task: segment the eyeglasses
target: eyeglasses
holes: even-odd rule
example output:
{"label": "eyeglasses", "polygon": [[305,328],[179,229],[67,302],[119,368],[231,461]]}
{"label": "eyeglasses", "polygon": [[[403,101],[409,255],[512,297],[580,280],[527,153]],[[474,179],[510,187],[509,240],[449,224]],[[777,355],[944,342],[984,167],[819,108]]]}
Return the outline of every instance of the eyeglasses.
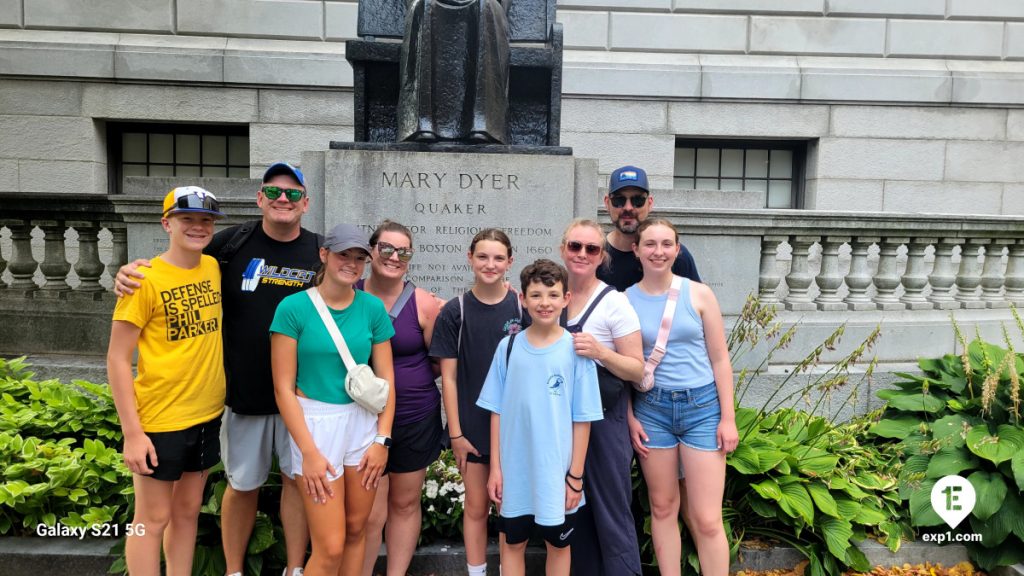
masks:
{"label": "eyeglasses", "polygon": [[299,201],[305,196],[306,192],[300,189],[293,189],[281,188],[274,186],[263,186],[261,190],[266,198],[273,201],[279,198],[283,193],[287,200],[294,203]]}
{"label": "eyeglasses", "polygon": [[[634,208],[638,209],[644,206],[648,199],[648,195],[643,194],[628,197],[628,200],[632,206]],[[612,207],[617,208],[623,208],[627,201],[627,197],[623,195],[614,195],[608,198]]]}
{"label": "eyeglasses", "polygon": [[572,253],[577,253],[585,249],[586,254],[590,256],[596,256],[600,254],[603,248],[599,245],[590,243],[585,244],[578,241],[567,241],[566,246],[567,250]]}
{"label": "eyeglasses", "polygon": [[390,259],[392,255],[397,254],[398,258],[401,262],[409,262],[413,256],[414,251],[410,248],[398,248],[386,242],[379,242],[377,245],[377,249],[382,258],[386,259]]}
{"label": "eyeglasses", "polygon": [[216,212],[220,212],[219,201],[211,195],[186,194],[176,199],[175,204],[164,212],[164,216],[179,210],[198,210]]}

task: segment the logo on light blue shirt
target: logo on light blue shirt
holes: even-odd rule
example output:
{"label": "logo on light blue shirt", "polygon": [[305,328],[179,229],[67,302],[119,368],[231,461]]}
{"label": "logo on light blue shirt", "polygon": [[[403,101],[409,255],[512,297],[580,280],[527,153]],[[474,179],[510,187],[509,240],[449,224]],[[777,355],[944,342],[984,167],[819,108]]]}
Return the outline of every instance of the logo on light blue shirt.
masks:
{"label": "logo on light blue shirt", "polygon": [[561,396],[564,385],[564,380],[562,376],[558,375],[554,375],[549,378],[548,383],[549,394],[553,396]]}

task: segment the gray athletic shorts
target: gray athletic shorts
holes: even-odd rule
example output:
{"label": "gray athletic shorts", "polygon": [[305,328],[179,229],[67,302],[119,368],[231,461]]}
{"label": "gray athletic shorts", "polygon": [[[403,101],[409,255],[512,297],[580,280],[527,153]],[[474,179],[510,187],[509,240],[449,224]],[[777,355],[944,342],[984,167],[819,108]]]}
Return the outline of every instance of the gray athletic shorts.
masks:
{"label": "gray athletic shorts", "polygon": [[238,415],[226,406],[224,411],[221,429],[221,456],[229,483],[233,489],[240,491],[249,491],[257,489],[266,482],[272,465],[272,456],[276,454],[281,471],[289,471],[291,467],[290,437],[280,415]]}

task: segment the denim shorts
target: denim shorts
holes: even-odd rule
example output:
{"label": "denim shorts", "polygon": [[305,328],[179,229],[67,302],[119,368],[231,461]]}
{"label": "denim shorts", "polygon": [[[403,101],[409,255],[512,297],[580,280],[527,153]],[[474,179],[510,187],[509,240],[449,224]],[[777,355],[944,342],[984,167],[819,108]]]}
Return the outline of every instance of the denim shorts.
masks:
{"label": "denim shorts", "polygon": [[634,412],[636,417],[642,424],[649,441],[645,442],[645,447],[659,449],[674,448],[680,444],[699,450],[708,451],[718,450],[717,429],[721,419],[721,412],[716,384],[712,383],[697,388],[677,390],[656,387],[645,393],[638,393],[634,400]]}

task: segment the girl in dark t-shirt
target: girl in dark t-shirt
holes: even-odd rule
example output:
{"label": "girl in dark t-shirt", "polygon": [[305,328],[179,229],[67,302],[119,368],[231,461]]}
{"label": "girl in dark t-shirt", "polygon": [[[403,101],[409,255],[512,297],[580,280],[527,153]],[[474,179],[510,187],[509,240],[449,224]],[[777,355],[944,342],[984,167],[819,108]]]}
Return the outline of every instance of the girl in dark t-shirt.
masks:
{"label": "girl in dark t-shirt", "polygon": [[486,544],[489,503],[486,486],[489,473],[490,429],[490,413],[475,405],[497,346],[502,338],[523,328],[523,318],[517,294],[505,287],[505,275],[513,262],[511,242],[503,231],[491,228],[480,231],[471,241],[468,258],[474,277],[474,284],[464,295],[449,301],[442,310],[435,327],[430,354],[440,359],[444,405],[453,452],[465,485],[463,528],[469,575],[482,576],[486,571]]}

